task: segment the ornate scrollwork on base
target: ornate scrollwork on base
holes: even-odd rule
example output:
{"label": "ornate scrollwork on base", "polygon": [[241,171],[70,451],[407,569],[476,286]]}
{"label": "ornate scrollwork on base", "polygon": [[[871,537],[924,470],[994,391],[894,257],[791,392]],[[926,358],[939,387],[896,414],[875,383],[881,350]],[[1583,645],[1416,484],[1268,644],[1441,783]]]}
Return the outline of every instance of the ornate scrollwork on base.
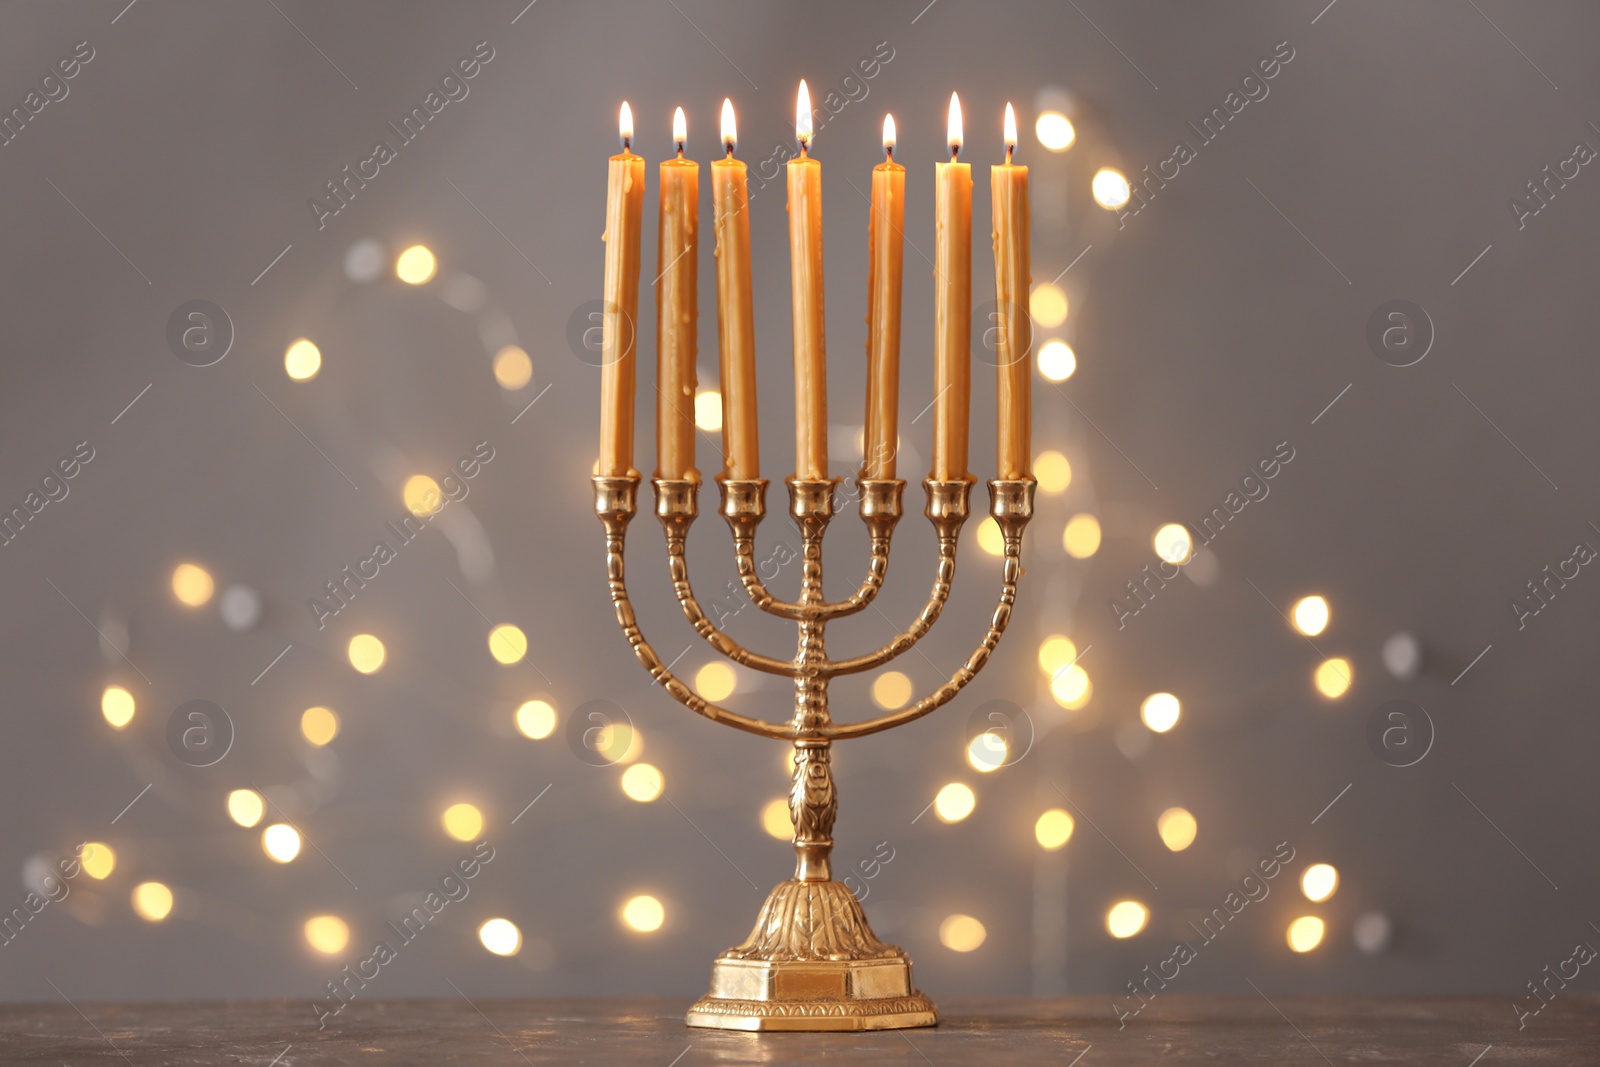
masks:
{"label": "ornate scrollwork on base", "polygon": [[739,959],[801,961],[905,958],[901,948],[880,942],[873,933],[860,903],[843,883],[789,880],[779,884],[770,894],[747,941],[727,951],[725,957]]}

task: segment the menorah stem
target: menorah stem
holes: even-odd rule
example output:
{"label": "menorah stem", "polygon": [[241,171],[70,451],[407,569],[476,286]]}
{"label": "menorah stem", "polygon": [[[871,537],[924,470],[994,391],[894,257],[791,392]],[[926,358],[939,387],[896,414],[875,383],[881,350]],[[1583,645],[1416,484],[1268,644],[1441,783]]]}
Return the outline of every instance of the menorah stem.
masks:
{"label": "menorah stem", "polygon": [[796,855],[796,881],[831,882],[832,829],[837,811],[837,798],[831,770],[830,743],[823,735],[830,723],[826,661],[822,550],[823,537],[833,511],[835,481],[788,479],[792,515],[802,536],[802,563],[797,646],[794,664],[795,702],[793,725],[796,737],[790,805]]}

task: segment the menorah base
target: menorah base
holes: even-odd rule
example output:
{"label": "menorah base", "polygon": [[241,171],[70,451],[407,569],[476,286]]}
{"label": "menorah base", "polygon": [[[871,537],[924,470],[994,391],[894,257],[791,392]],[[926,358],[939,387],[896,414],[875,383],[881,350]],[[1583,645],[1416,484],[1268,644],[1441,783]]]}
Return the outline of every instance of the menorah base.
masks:
{"label": "menorah base", "polygon": [[714,960],[709,994],[694,1004],[686,1017],[689,1026],[747,1031],[863,1031],[934,1026],[938,1018],[932,1001],[913,986],[911,962],[900,948],[877,941],[854,894],[840,882],[791,880],[780,884],[769,896],[749,940]]}

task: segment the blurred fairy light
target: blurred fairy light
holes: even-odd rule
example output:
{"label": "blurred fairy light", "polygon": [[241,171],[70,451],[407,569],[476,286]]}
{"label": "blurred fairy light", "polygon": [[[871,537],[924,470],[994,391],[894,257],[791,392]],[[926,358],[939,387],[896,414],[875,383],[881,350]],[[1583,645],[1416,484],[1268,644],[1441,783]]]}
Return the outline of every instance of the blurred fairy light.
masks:
{"label": "blurred fairy light", "polygon": [[502,665],[510,666],[520,662],[527,654],[528,642],[525,633],[517,626],[508,622],[493,627],[488,636],[488,647],[493,658]]}
{"label": "blurred fairy light", "polygon": [[337,714],[326,707],[316,706],[306,709],[302,714],[300,724],[301,733],[307,742],[318,747],[325,746],[335,739],[338,733],[340,724]]}
{"label": "blurred fairy light", "polygon": [[718,432],[722,429],[723,420],[722,407],[722,396],[718,390],[703,390],[696,395],[694,409],[695,422],[698,429],[707,433]]}
{"label": "blurred fairy light", "polygon": [[306,920],[303,929],[305,938],[310,947],[316,951],[328,955],[334,955],[343,951],[349,943],[350,933],[347,923],[341,918],[331,915],[318,915]]}
{"label": "blurred fairy light", "polygon": [[1326,863],[1317,863],[1307,868],[1302,874],[1301,883],[1302,891],[1308,900],[1315,902],[1322,902],[1330,898],[1336,892],[1339,882],[1339,877],[1336,867]]}
{"label": "blurred fairy light", "polygon": [[480,810],[471,803],[459,802],[446,808],[441,816],[441,823],[447,835],[458,841],[465,842],[479,837],[484,825],[484,819]]}
{"label": "blurred fairy light", "polygon": [[1085,513],[1080,513],[1070,518],[1065,527],[1063,535],[1063,545],[1068,554],[1076,559],[1087,559],[1096,553],[1101,543],[1101,527],[1095,516]]}
{"label": "blurred fairy light", "polygon": [[1090,677],[1080,665],[1074,663],[1059,670],[1051,676],[1050,687],[1051,697],[1062,707],[1068,710],[1077,710],[1087,703],[1092,693],[1092,685]]}
{"label": "blurred fairy light", "polygon": [[1065,292],[1058,286],[1049,282],[1043,282],[1033,287],[1030,295],[1029,308],[1030,315],[1036,324],[1047,329],[1054,329],[1066,321],[1069,314],[1069,304]]}
{"label": "blurred fairy light", "polygon": [[1171,693],[1159,692],[1150,695],[1142,702],[1140,711],[1142,720],[1149,729],[1157,733],[1164,733],[1172,729],[1178,722],[1181,716],[1181,702]]}
{"label": "blurred fairy light", "polygon": [[1106,918],[1107,931],[1115,938],[1122,939],[1133,937],[1144,929],[1149,916],[1148,908],[1136,900],[1124,900],[1116,903],[1108,910]]}
{"label": "blurred fairy light", "polygon": [[203,568],[195,564],[186,562],[180,564],[174,569],[171,580],[173,593],[180,602],[190,607],[201,607],[210,600],[214,591],[214,581],[211,575]]}
{"label": "blurred fairy light", "polygon": [[1068,488],[1072,479],[1072,471],[1070,463],[1065,455],[1056,450],[1045,450],[1034,459],[1034,475],[1038,482],[1040,489],[1047,493],[1060,493]]}
{"label": "blurred fairy light", "polygon": [[1165,562],[1181,565],[1189,561],[1193,554],[1193,542],[1188,528],[1181,523],[1167,523],[1158,528],[1153,537],[1153,544],[1156,554]]}
{"label": "blurred fairy light", "polygon": [[138,916],[150,922],[159,922],[167,918],[173,909],[174,895],[170,888],[161,882],[150,881],[138,884],[133,890],[131,896],[133,909]]}
{"label": "blurred fairy light", "polygon": [[629,799],[643,803],[651,802],[660,797],[664,789],[664,779],[662,773],[653,765],[641,762],[628,767],[621,777],[620,783],[622,791]]}
{"label": "blurred fairy light", "polygon": [[782,840],[790,840],[794,834],[788,798],[775,798],[762,807],[760,818],[763,830],[772,837]]}
{"label": "blurred fairy light", "polygon": [[1047,637],[1040,645],[1038,652],[1038,663],[1040,668],[1046,675],[1051,677],[1074,662],[1077,657],[1077,651],[1074,643],[1067,637],[1058,634]]}
{"label": "blurred fairy light", "polygon": [[319,347],[309,339],[299,338],[290,344],[285,351],[284,360],[285,371],[293,381],[306,381],[315,377],[319,372],[322,360]]}
{"label": "blurred fairy light", "polygon": [[640,932],[654,932],[662,927],[665,917],[665,911],[661,901],[652,895],[642,894],[633,897],[626,901],[620,911],[621,920],[627,928]]}
{"label": "blurred fairy light", "polygon": [[426,246],[419,244],[405,249],[396,260],[395,274],[401,281],[414,285],[420,285],[429,281],[435,274],[437,267],[436,257]]}
{"label": "blurred fairy light", "polygon": [[977,542],[982,551],[992,556],[998,557],[1004,554],[1004,537],[996,521],[991,515],[982,520],[977,530]]}
{"label": "blurred fairy light", "polygon": [[1069,813],[1062,809],[1049,809],[1040,815],[1036,821],[1034,829],[1035,839],[1042,849],[1053,851],[1060,849],[1068,843],[1075,828],[1075,821]]}
{"label": "blurred fairy light", "polygon": [[1075,372],[1077,364],[1074,350],[1062,340],[1052,339],[1041,346],[1037,355],[1038,371],[1048,381],[1059,383],[1068,380]]}
{"label": "blurred fairy light", "polygon": [[1181,807],[1171,807],[1162,812],[1157,818],[1157,830],[1165,846],[1174,852],[1184,851],[1192,844],[1197,834],[1197,821],[1189,811]]}
{"label": "blurred fairy light", "polygon": [[85,873],[97,880],[104,880],[114,871],[116,864],[116,856],[114,850],[103,842],[92,841],[85,843],[80,854],[80,862]]}
{"label": "blurred fairy light", "polygon": [[265,828],[262,835],[262,846],[267,855],[276,862],[286,864],[293,861],[300,854],[302,842],[300,834],[295,828],[285,823],[274,823]]}
{"label": "blurred fairy light", "polygon": [[1004,737],[993,731],[986,731],[973,737],[966,747],[965,756],[969,766],[981,773],[990,773],[1005,765],[1008,754],[1008,746]]}
{"label": "blurred fairy light", "polygon": [[526,387],[532,379],[533,369],[531,358],[525,350],[516,344],[508,344],[499,349],[493,358],[492,366],[495,379],[502,388],[508,391],[515,391]]}
{"label": "blurred fairy light", "polygon": [[352,666],[360,673],[371,674],[379,670],[384,664],[386,657],[386,650],[381,640],[372,634],[359,634],[352,637],[348,645],[348,657]]}
{"label": "blurred fairy light", "polygon": [[1318,595],[1303,597],[1292,608],[1291,614],[1295,628],[1301,633],[1307,636],[1316,636],[1322,633],[1330,621],[1330,609],[1326,599]]}
{"label": "blurred fairy light", "polygon": [[631,763],[642,755],[643,745],[642,734],[629,723],[624,721],[606,724],[590,734],[595,753],[609,763]]}
{"label": "blurred fairy light", "polygon": [[733,693],[737,679],[732,667],[722,662],[714,661],[701,666],[696,673],[694,681],[694,688],[705,700],[716,702],[725,699]]}
{"label": "blurred fairy light", "polygon": [[1334,657],[1326,660],[1317,667],[1314,676],[1315,687],[1324,696],[1330,699],[1337,699],[1345,694],[1352,684],[1353,677],[1350,663],[1346,658]]}
{"label": "blurred fairy light", "polygon": [[1076,138],[1075,128],[1067,116],[1057,111],[1052,110],[1041,112],[1036,119],[1035,126],[1036,137],[1042,146],[1051,152],[1062,152],[1071,147]]}
{"label": "blurred fairy light", "polygon": [[113,728],[121,730],[131,722],[135,714],[136,706],[133,696],[126,688],[116,685],[106,686],[102,696],[101,707],[103,717]]}
{"label": "blurred fairy light", "polygon": [[911,680],[902,672],[890,670],[879,674],[873,681],[871,687],[871,697],[878,706],[886,710],[896,710],[904,706],[911,698],[913,691]]}
{"label": "blurred fairy light", "polygon": [[486,921],[478,927],[478,938],[485,949],[491,953],[502,957],[515,955],[521,950],[522,940],[520,929],[508,919],[497,917]]}
{"label": "blurred fairy light", "polygon": [[934,803],[935,814],[942,822],[953,823],[962,821],[972,813],[976,805],[976,798],[972,789],[963,783],[953,782],[942,787],[936,795]]}
{"label": "blurred fairy light", "polygon": [[1106,167],[1097,171],[1091,182],[1091,191],[1096,202],[1105,210],[1116,210],[1126,206],[1132,192],[1126,178],[1118,169]]}
{"label": "blurred fairy light", "polygon": [[984,924],[973,916],[958,913],[947,916],[941,923],[938,932],[940,941],[945,947],[953,951],[964,953],[974,951],[984,943],[987,933]]}
{"label": "blurred fairy light", "polygon": [[440,487],[434,479],[424,474],[416,474],[407,479],[402,488],[402,500],[405,507],[415,516],[426,517],[438,512],[443,506],[444,500]]}
{"label": "blurred fairy light", "polygon": [[258,824],[265,814],[265,807],[263,797],[253,789],[242,788],[231,791],[227,797],[226,806],[229,817],[239,826],[251,829]]}
{"label": "blurred fairy light", "polygon": [[554,731],[557,721],[557,716],[553,705],[543,699],[535,699],[524,702],[517,710],[515,720],[517,730],[529,739],[539,740],[549,737]]}
{"label": "blurred fairy light", "polygon": [[1294,920],[1288,928],[1286,937],[1289,947],[1297,953],[1311,952],[1321,944],[1325,931],[1325,925],[1322,919],[1314,916],[1304,916]]}

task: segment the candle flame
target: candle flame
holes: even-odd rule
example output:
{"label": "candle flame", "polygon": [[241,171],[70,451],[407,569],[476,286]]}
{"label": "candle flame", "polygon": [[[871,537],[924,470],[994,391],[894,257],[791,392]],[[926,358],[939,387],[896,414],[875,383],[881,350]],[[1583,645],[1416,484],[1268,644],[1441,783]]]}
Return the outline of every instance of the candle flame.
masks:
{"label": "candle flame", "polygon": [[796,123],[796,137],[803,150],[808,148],[813,134],[813,125],[811,101],[809,91],[804,78],[799,85],[797,100]]}
{"label": "candle flame", "polygon": [[948,141],[951,151],[952,159],[958,154],[962,143],[963,135],[962,112],[957,94],[952,92],[949,109],[948,124]]}
{"label": "candle flame", "polygon": [[630,105],[625,100],[621,105],[619,116],[619,134],[624,150],[629,147],[634,130],[633,116]]}
{"label": "candle flame", "polygon": [[891,114],[886,114],[883,126],[883,145],[887,154],[892,156],[896,141],[896,126]]}
{"label": "candle flame", "polygon": [[1011,103],[1007,102],[1004,114],[1004,139],[1006,150],[1006,155],[1008,162],[1017,145],[1018,138],[1015,114]]}
{"label": "candle flame", "polygon": [[727,152],[731,156],[735,150],[737,138],[735,115],[731,99],[725,98],[721,112],[721,136]]}
{"label": "candle flame", "polygon": [[684,144],[686,140],[686,116],[681,106],[675,109],[673,120],[673,139],[677,146],[680,154],[682,153]]}

